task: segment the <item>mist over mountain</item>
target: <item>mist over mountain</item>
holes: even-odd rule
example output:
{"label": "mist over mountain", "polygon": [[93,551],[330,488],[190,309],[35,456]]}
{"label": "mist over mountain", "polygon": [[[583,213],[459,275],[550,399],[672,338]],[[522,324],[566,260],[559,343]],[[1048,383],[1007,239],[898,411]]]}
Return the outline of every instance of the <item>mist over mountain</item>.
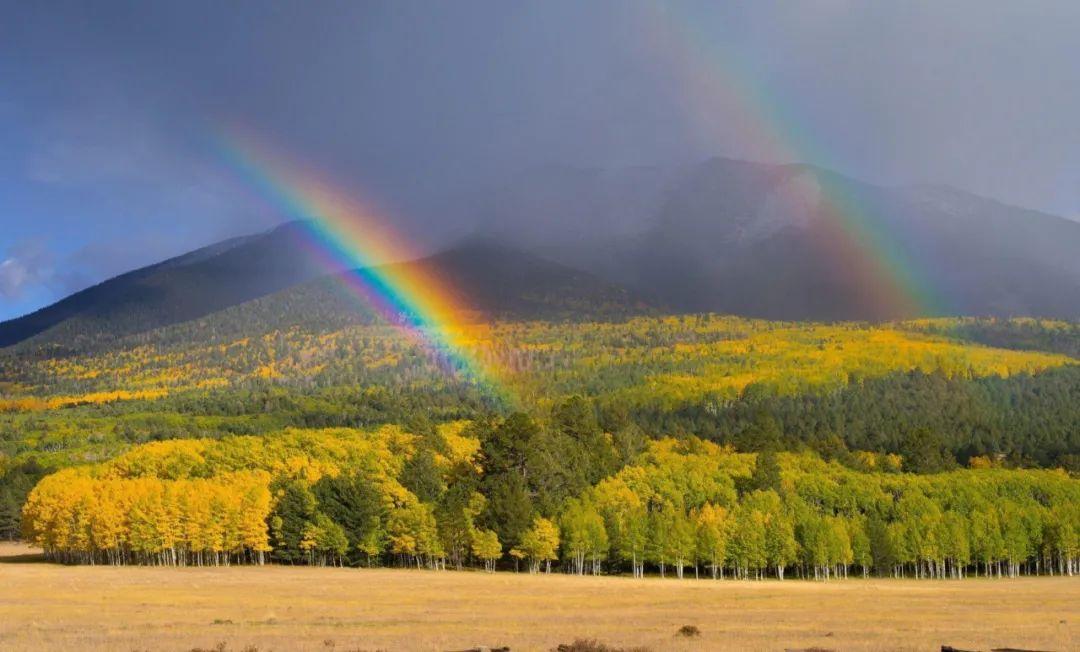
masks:
{"label": "mist over mountain", "polygon": [[[655,296],[667,296],[672,306],[684,310],[707,310],[786,319],[883,319],[939,314],[982,315],[1035,315],[1073,318],[1080,314],[1080,263],[1074,252],[1080,250],[1080,224],[1045,214],[1009,206],[961,192],[942,189],[878,187],[806,165],[765,165],[718,159],[700,165],[671,192],[652,230],[628,249],[626,274],[637,272],[631,283]],[[913,296],[914,306],[890,303],[879,296],[887,290],[867,275],[867,266],[894,278]]]}
{"label": "mist over mountain", "polygon": [[[456,292],[455,302],[487,315],[542,319],[614,316],[655,309],[677,312],[714,312],[793,320],[877,320],[932,315],[1025,315],[1074,319],[1080,314],[1080,223],[1012,206],[943,186],[881,187],[808,165],[773,165],[717,158],[689,167],[641,167],[612,171],[566,167],[544,167],[474,195],[479,233],[425,260],[402,263],[434,268]],[[306,241],[301,224],[289,223],[262,234],[231,239],[106,281],[29,315],[0,324],[0,347],[32,338],[52,342],[128,335],[198,318],[283,291],[272,313],[331,319],[358,314],[357,300],[337,301],[338,294],[312,291],[326,276],[347,271],[330,269]]]}
{"label": "mist over mountain", "polygon": [[[1028,315],[1075,318],[1080,311],[1080,223],[941,186],[886,187],[870,184],[809,165],[774,165],[716,158],[685,168],[635,168],[618,173],[562,168],[559,174],[536,175],[501,189],[493,223],[502,237],[518,246],[540,248],[546,254],[643,293],[651,302],[678,311],[710,311],[783,319],[887,319],[928,315]],[[891,291],[909,294],[905,302],[885,295]],[[901,287],[890,291],[879,276]],[[564,198],[545,202],[535,198]]]}
{"label": "mist over mountain", "polygon": [[626,243],[643,234],[651,228],[672,186],[685,169],[679,166],[639,166],[610,169],[549,165],[522,171],[459,200],[459,211],[472,215],[476,232],[562,263],[592,271],[620,281],[618,256]]}

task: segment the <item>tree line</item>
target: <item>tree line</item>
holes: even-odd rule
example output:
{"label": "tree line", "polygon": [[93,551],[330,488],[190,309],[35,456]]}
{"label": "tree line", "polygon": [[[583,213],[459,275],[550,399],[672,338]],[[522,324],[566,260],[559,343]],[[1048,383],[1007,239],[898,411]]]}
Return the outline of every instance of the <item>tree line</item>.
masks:
{"label": "tree line", "polygon": [[274,562],[315,565],[514,568],[582,574],[621,573],[727,578],[819,578],[876,575],[927,578],[1073,573],[1080,571],[1080,482],[1062,471],[985,468],[926,474],[903,473],[888,455],[862,453],[862,471],[812,453],[743,452],[695,438],[648,440],[638,432],[605,433],[590,402],[572,398],[558,405],[543,423],[521,413],[437,426],[420,423],[404,428],[310,430],[292,429],[266,436],[159,442],[138,447],[108,462],[45,476],[31,493],[23,512],[23,534],[55,559],[71,563],[213,564]]}

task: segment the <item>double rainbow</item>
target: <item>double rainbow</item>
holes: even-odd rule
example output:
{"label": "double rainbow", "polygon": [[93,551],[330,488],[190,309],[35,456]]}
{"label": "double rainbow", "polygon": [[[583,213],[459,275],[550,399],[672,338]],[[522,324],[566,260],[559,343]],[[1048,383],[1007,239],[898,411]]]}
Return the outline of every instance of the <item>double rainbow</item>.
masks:
{"label": "double rainbow", "polygon": [[500,401],[510,401],[511,397],[495,365],[482,365],[469,334],[473,310],[462,302],[455,291],[440,278],[439,270],[418,262],[422,254],[411,247],[392,227],[392,221],[370,206],[343,192],[323,174],[284,158],[248,133],[233,128],[218,144],[220,155],[241,179],[284,216],[297,222],[309,248],[318,255],[352,295],[437,355],[449,371],[466,382],[480,386],[490,397]]}

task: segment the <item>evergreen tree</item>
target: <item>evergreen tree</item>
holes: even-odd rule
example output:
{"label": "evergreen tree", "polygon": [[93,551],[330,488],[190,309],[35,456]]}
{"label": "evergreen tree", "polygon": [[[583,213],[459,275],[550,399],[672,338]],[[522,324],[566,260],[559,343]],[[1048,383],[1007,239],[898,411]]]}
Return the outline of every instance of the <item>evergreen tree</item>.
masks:
{"label": "evergreen tree", "polygon": [[383,549],[386,537],[385,526],[386,515],[380,492],[367,475],[357,473],[323,477],[313,487],[319,510],[340,526],[347,540],[347,550],[344,555],[350,563],[356,565],[362,558],[369,564]]}
{"label": "evergreen tree", "polygon": [[750,478],[748,485],[748,491],[781,491],[781,470],[776,452],[772,449],[765,449],[757,454],[753,473]]}
{"label": "evergreen tree", "polygon": [[488,501],[482,513],[482,522],[486,528],[495,531],[500,541],[509,548],[514,548],[520,543],[522,534],[529,528],[533,518],[533,506],[528,494],[524,479],[516,473],[502,473],[484,478],[483,485]]}
{"label": "evergreen tree", "polygon": [[305,481],[295,480],[285,484],[271,517],[271,529],[273,536],[275,558],[292,563],[303,561],[307,556],[310,548],[302,545],[316,526],[317,505],[316,498]]}
{"label": "evergreen tree", "polygon": [[928,428],[920,427],[909,430],[901,445],[900,452],[903,458],[904,470],[916,473],[933,473],[953,468],[956,464],[955,459],[946,451],[942,439]]}
{"label": "evergreen tree", "polygon": [[446,488],[443,480],[442,473],[435,459],[435,454],[429,447],[422,446],[408,459],[403,468],[400,482],[423,502],[436,502]]}

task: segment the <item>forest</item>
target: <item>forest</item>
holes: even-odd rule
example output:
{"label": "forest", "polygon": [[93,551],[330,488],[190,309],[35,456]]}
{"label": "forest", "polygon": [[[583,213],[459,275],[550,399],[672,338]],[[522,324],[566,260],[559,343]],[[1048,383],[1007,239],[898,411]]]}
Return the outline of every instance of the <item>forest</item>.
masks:
{"label": "forest", "polygon": [[904,473],[905,458],[864,452],[854,456],[862,470],[811,453],[744,453],[695,438],[648,440],[632,433],[604,434],[585,400],[572,398],[558,405],[546,426],[519,412],[504,418],[443,424],[413,433],[392,425],[369,431],[349,429],[291,429],[268,436],[161,442],[142,445],[105,463],[68,469],[45,477],[30,494],[23,516],[24,535],[54,559],[75,563],[186,565],[275,562],[320,565],[516,568],[573,573],[621,573],[744,578],[825,578],[870,574],[927,578],[1080,572],[1080,482],[1063,471],[1002,469],[990,458],[973,459],[971,468],[931,474]]}
{"label": "forest", "polygon": [[229,329],[196,341],[189,329],[213,329],[213,322],[173,327],[105,349],[74,353],[47,346],[0,353],[0,538],[26,537],[58,560],[73,563],[196,565],[248,563],[508,569],[730,577],[828,577],[866,574],[928,577],[1076,572],[1080,498],[1080,368],[1074,360],[1078,330],[1071,324],[1030,320],[926,320],[881,325],[770,322],[694,314],[597,322],[503,322],[469,325],[472,351],[493,372],[498,392],[383,323],[355,323],[320,329],[297,327],[236,338]]}

